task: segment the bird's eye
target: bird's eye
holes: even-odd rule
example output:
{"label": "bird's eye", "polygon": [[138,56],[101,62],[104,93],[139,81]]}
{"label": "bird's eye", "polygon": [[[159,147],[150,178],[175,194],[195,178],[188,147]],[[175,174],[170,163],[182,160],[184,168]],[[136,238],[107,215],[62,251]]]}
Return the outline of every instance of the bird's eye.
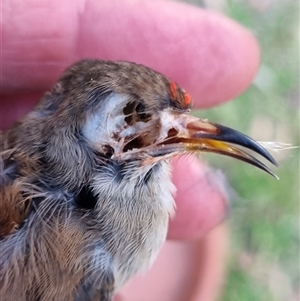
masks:
{"label": "bird's eye", "polygon": [[125,122],[130,125],[132,124],[133,118],[133,113],[135,109],[136,105],[136,103],[135,102],[131,102],[129,103],[125,106],[123,110],[125,117]]}
{"label": "bird's eye", "polygon": [[146,113],[146,108],[144,104],[140,103],[139,103],[136,108],[135,111],[137,112],[137,116],[138,116],[140,121],[147,122],[151,117],[152,116],[148,113]]}
{"label": "bird's eye", "polygon": [[151,118],[151,114],[147,113],[146,111],[147,111],[145,106],[143,103],[139,102],[130,102],[124,107],[123,112],[125,116],[125,122],[129,125],[131,125],[139,121],[144,122],[148,122]]}
{"label": "bird's eye", "polygon": [[119,134],[123,139],[123,144],[122,151],[125,152],[135,149],[140,149],[144,147],[148,146],[156,141],[158,132],[157,130],[159,126],[157,118],[157,114],[152,110],[151,111],[147,108],[143,102],[139,101],[131,101],[126,104],[123,108],[124,120],[126,124],[123,129]]}

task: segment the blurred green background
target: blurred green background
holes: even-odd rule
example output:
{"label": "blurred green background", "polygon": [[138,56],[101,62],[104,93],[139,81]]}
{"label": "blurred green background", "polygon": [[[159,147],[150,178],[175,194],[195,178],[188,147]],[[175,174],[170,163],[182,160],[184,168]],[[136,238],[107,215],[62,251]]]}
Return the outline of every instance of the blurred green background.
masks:
{"label": "blurred green background", "polygon": [[[232,208],[230,222],[232,230],[230,248],[228,275],[221,301],[300,301],[299,284],[299,189],[300,184],[299,173],[299,149],[291,149],[272,153],[280,165],[279,169],[273,169],[279,177],[279,181],[253,167],[242,164],[232,164],[233,160],[211,155],[205,157],[215,168],[223,170],[233,190],[231,194]],[[220,12],[232,18],[249,29],[257,38],[261,46],[261,67],[251,87],[242,95],[233,101],[221,106],[197,112],[198,116],[235,128],[259,141],[273,141],[290,143],[296,146],[300,145],[299,138],[299,1],[295,0],[214,0],[209,1],[185,0],[187,2]]]}

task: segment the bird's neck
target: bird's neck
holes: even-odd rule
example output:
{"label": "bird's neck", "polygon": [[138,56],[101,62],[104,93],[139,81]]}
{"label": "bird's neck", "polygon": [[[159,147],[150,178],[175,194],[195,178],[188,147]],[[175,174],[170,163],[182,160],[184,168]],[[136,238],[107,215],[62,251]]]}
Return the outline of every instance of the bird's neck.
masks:
{"label": "bird's neck", "polygon": [[159,249],[166,238],[169,216],[173,214],[174,210],[174,204],[173,195],[175,191],[174,185],[172,184],[169,164],[165,162],[148,169],[146,168],[133,168],[131,172],[127,172],[120,178],[108,173],[100,173],[95,175],[93,183],[94,192],[99,196],[95,210],[97,213],[97,220],[102,227],[103,237],[109,253],[113,254],[116,262],[117,274],[117,282],[122,283],[129,277],[141,269],[147,268],[155,258]]}

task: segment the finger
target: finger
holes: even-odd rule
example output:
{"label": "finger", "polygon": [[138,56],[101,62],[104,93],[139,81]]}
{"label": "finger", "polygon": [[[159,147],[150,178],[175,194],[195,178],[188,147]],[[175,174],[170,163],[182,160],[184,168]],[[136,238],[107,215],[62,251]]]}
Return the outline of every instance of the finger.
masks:
{"label": "finger", "polygon": [[220,15],[181,3],[154,0],[136,1],[128,0],[124,1],[112,0],[101,1],[93,0],[80,1],[68,0],[62,1],[58,6],[56,2],[35,0],[25,1],[21,6],[17,0],[3,2],[2,93],[24,92],[48,89],[56,80],[63,69],[79,59],[86,57],[95,57],[105,59],[120,59],[133,61],[145,64],[171,77],[191,93],[197,106],[206,107],[233,98],[246,88],[252,80],[258,64],[258,48],[253,36],[236,23]]}
{"label": "finger", "polygon": [[192,239],[201,237],[218,224],[224,219],[228,210],[228,206],[226,192],[226,187],[221,177],[203,165],[198,159],[193,156],[178,157],[173,162],[173,181],[177,189],[176,198],[176,215],[171,220],[168,234],[168,238],[175,239]]}

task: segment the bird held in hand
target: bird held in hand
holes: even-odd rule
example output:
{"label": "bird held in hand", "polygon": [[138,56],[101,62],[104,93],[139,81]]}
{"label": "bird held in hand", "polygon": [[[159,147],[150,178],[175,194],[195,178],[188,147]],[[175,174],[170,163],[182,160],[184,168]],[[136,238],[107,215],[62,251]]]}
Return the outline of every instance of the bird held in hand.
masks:
{"label": "bird held in hand", "polygon": [[171,180],[170,160],[176,155],[206,151],[230,156],[250,163],[272,174],[266,166],[243,149],[249,149],[261,155],[272,163],[277,164],[269,153],[253,140],[232,129],[190,116],[191,97],[175,83],[159,73],[141,65],[127,62],[114,62],[95,60],[84,60],[67,69],[53,88],[28,115],[10,129],[0,134],[0,299],[7,301],[109,301],[117,290],[132,276],[151,265],[166,237],[169,217],[174,208],[173,194],[175,190]]}

